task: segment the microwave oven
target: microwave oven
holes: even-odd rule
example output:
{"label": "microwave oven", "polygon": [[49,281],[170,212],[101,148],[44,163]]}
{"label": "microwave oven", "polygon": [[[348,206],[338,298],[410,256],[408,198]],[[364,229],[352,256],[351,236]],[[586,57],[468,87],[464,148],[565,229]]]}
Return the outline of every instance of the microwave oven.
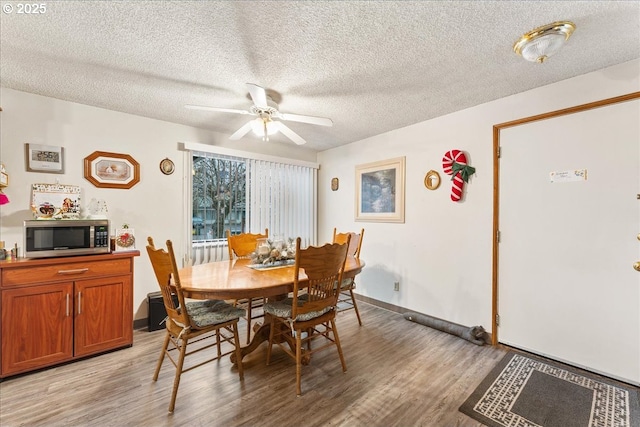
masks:
{"label": "microwave oven", "polygon": [[105,219],[94,220],[24,220],[24,257],[29,258],[57,257],[92,254],[110,253],[109,221]]}

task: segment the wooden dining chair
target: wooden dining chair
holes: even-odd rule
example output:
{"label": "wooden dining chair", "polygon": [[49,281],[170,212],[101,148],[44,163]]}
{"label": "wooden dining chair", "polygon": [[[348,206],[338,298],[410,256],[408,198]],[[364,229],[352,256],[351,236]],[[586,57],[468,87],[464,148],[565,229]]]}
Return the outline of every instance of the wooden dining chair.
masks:
{"label": "wooden dining chair", "polygon": [[[243,310],[219,300],[197,300],[186,302],[183,293],[171,240],[166,241],[167,249],[156,249],[152,238],[148,237],[147,251],[161,291],[167,315],[166,322],[166,335],[152,381],[156,381],[166,355],[176,368],[172,394],[169,406],[169,412],[173,412],[182,373],[186,372],[235,352],[236,362],[240,380],[243,380],[243,370],[238,333],[238,320],[245,314]],[[214,346],[217,348],[216,356],[184,368],[185,357]],[[187,353],[187,344],[200,344]],[[177,295],[178,305],[174,302],[173,295]],[[172,353],[176,351],[180,354],[175,359]]]}
{"label": "wooden dining chair", "polygon": [[[346,372],[346,366],[335,322],[336,308],[339,291],[337,284],[341,282],[347,255],[348,241],[342,244],[326,244],[321,247],[300,248],[301,239],[297,237],[293,295],[282,300],[265,302],[264,312],[272,316],[267,354],[267,366],[270,362],[273,343],[277,345],[296,361],[296,394],[301,396],[301,373],[303,354],[303,344],[307,345],[304,354],[305,359],[313,353],[334,345],[337,349],[343,372]],[[324,338],[328,341],[321,346],[311,349],[311,342],[318,338]]]}
{"label": "wooden dining chair", "polygon": [[[354,309],[360,326],[362,326],[362,323],[355,296],[353,292],[356,286],[354,277],[342,279],[341,290],[338,302],[338,312]],[[359,259],[364,233],[364,227],[359,234],[354,232],[338,233],[336,228],[334,228],[333,235],[333,243],[344,243],[350,236],[348,256],[352,256],[357,259]]]}
{"label": "wooden dining chair", "polygon": [[[245,233],[233,235],[227,229],[227,240],[230,260],[241,258],[249,258],[256,248],[259,239],[263,239],[268,238],[268,228],[266,228],[264,234],[257,234]],[[263,312],[259,309],[264,305],[264,298],[253,298],[249,299],[236,300],[236,305],[246,309],[247,329],[247,333],[246,342],[249,343],[251,338],[252,326],[253,320],[258,319],[264,316]],[[258,309],[258,313],[254,313],[254,309]]]}

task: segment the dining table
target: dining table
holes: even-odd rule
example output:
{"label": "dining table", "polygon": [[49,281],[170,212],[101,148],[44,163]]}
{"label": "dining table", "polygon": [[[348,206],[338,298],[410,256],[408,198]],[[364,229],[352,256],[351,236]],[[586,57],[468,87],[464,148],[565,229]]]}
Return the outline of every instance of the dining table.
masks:
{"label": "dining table", "polygon": [[[252,259],[233,259],[235,260],[210,262],[182,268],[178,272],[183,293],[186,298],[197,299],[241,300],[251,298],[262,298],[275,300],[284,298],[294,289],[295,265],[285,265],[269,266],[252,264]],[[271,317],[265,312],[264,322],[256,324],[253,337],[247,345],[241,348],[241,354],[243,358],[258,348],[262,342],[268,341],[269,337]],[[352,278],[361,272],[365,265],[363,259],[347,256],[342,278]],[[299,283],[303,284],[308,280],[302,269],[299,275]],[[235,364],[235,353],[230,359]]]}

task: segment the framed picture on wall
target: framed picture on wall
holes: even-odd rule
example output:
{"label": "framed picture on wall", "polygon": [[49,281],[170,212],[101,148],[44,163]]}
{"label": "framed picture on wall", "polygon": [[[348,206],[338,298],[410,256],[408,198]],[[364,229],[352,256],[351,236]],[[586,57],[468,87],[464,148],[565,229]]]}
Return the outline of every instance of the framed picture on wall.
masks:
{"label": "framed picture on wall", "polygon": [[405,217],[404,213],[405,191],[405,156],[402,157],[371,163],[356,166],[356,208],[355,221],[404,223]]}
{"label": "framed picture on wall", "polygon": [[27,171],[31,172],[64,173],[64,151],[63,147],[44,145],[26,143],[25,145],[26,167]]}
{"label": "framed picture on wall", "polygon": [[106,188],[129,189],[139,182],[140,178],[140,170],[139,163],[128,154],[124,154],[96,151],[84,159],[84,177],[96,187]]}

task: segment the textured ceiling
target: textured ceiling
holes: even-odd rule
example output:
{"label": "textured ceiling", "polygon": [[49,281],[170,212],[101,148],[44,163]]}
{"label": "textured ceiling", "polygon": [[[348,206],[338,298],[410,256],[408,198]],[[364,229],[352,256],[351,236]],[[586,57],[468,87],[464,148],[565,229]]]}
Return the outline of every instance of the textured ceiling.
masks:
{"label": "textured ceiling", "polygon": [[[3,87],[211,130],[230,135],[248,121],[251,116],[188,110],[185,103],[245,110],[251,106],[245,83],[254,83],[281,94],[280,112],[329,117],[335,122],[332,128],[290,122],[286,125],[308,141],[304,148],[320,151],[640,57],[640,1],[632,1],[128,1],[47,1],[44,14],[18,14],[18,2],[1,2],[13,6],[13,13],[0,12],[0,83]],[[544,64],[528,63],[512,52],[513,43],[526,31],[557,20],[572,20],[578,27],[564,48]],[[300,149],[283,136],[271,136],[271,143],[284,143]],[[258,138],[250,133],[237,143],[240,148],[245,138]]]}

